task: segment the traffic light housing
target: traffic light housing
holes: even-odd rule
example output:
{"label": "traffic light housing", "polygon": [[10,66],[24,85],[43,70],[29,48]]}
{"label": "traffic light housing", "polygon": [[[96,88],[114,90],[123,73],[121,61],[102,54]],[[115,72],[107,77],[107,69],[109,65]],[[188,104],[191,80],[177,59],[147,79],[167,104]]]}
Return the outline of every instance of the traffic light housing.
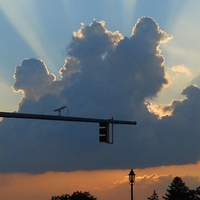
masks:
{"label": "traffic light housing", "polygon": [[102,142],[110,143],[109,127],[109,123],[105,123],[107,122],[103,123],[99,123],[99,141]]}

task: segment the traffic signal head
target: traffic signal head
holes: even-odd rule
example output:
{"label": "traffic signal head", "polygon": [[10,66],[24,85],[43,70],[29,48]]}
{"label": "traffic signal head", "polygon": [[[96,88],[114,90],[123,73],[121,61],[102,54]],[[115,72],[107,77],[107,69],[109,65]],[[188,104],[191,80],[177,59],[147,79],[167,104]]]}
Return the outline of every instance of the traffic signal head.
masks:
{"label": "traffic signal head", "polygon": [[110,143],[109,136],[110,138],[109,133],[109,123],[99,123],[99,141],[102,142]]}

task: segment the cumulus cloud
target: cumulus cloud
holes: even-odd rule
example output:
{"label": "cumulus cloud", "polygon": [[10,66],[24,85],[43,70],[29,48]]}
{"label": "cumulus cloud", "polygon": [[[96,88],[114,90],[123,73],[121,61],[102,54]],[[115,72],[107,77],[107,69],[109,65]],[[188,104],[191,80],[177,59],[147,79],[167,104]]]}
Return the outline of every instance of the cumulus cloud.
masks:
{"label": "cumulus cloud", "polygon": [[37,100],[42,96],[49,92],[50,92],[49,87],[55,79],[55,76],[49,72],[46,65],[42,60],[36,59],[24,59],[21,64],[21,65],[16,67],[15,69],[14,78],[16,80],[13,86],[14,91],[17,92],[21,91],[24,95],[24,98],[29,99],[33,99]]}
{"label": "cumulus cloud", "polygon": [[113,48],[123,37],[118,31],[114,32],[109,31],[105,28],[105,24],[104,20],[99,22],[95,21],[93,23],[88,26],[84,26],[84,24],[78,31],[73,33],[72,41],[69,46],[68,49],[70,57],[71,56],[78,57],[76,58],[87,60],[87,58],[96,57],[100,57],[104,55],[108,50]]}
{"label": "cumulus cloud", "polygon": [[65,61],[65,63],[63,67],[62,67],[60,71],[60,75],[61,75],[63,79],[67,79],[69,82],[68,78],[69,79],[74,77],[75,78],[74,76],[81,72],[81,68],[80,61],[73,57],[69,58],[68,57]]}
{"label": "cumulus cloud", "polygon": [[123,36],[119,31],[113,32],[108,30],[103,21],[95,21],[88,26],[82,25],[78,31],[73,33],[72,40],[67,49],[68,55],[63,66],[60,70],[61,80],[56,80],[54,75],[50,73],[44,61],[37,59],[24,59],[20,66],[16,67],[14,76],[15,80],[13,87],[14,91],[22,91],[24,95],[18,112],[41,113],[54,114],[52,110],[62,105],[67,105],[69,109],[69,115],[79,117],[110,118],[128,120],[134,120],[138,121],[138,126],[114,126],[114,145],[103,144],[98,142],[98,124],[63,122],[53,122],[34,120],[4,119],[0,124],[0,155],[1,159],[0,172],[27,172],[38,173],[46,171],[62,171],[104,169],[135,168],[139,168],[164,165],[194,163],[198,161],[200,148],[198,144],[199,139],[198,100],[200,96],[198,87],[190,86],[184,89],[182,93],[187,98],[182,101],[177,100],[168,105],[162,105],[162,112],[170,111],[170,115],[158,119],[158,112],[150,111],[145,101],[155,97],[169,82],[165,69],[164,60],[159,46],[173,37],[164,32],[152,18],[144,17],[139,19],[133,28],[130,37]]}

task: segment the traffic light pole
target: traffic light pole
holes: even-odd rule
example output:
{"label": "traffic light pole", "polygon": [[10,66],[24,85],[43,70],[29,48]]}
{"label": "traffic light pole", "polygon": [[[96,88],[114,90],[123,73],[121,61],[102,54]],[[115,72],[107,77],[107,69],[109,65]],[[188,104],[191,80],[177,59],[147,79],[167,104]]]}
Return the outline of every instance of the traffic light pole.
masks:
{"label": "traffic light pole", "polygon": [[[112,144],[113,142],[113,124],[135,125],[138,123],[136,121],[132,121],[114,120],[113,118],[109,119],[88,118],[77,117],[73,117],[65,116],[60,115],[60,113],[59,111],[59,115],[49,115],[37,114],[19,113],[13,112],[15,113],[7,112],[0,112],[0,117],[7,118],[15,118],[30,119],[49,120],[65,121],[78,122],[98,123],[99,123],[99,135],[100,133],[99,140],[101,142],[105,142],[109,144]],[[112,129],[111,136],[110,138],[109,124],[112,124]]]}
{"label": "traffic light pole", "polygon": [[7,118],[16,118],[31,119],[48,120],[66,121],[79,122],[97,123],[104,123],[117,124],[132,125],[136,125],[137,123],[136,121],[132,121],[114,120],[113,118],[109,119],[103,119],[91,118],[73,117],[57,115],[49,115],[37,114],[19,113],[4,112],[0,112],[0,117]]}

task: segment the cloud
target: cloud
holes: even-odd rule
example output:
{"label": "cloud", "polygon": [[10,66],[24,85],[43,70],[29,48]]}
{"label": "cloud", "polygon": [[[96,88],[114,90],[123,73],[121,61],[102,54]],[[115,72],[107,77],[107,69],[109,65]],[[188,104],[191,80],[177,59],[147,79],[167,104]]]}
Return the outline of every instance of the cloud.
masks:
{"label": "cloud", "polygon": [[174,72],[182,73],[188,76],[192,75],[191,74],[190,70],[186,68],[187,67],[180,65],[176,65],[178,66],[173,66],[172,69],[173,73]]}
{"label": "cloud", "polygon": [[150,102],[146,102],[146,105],[148,109],[148,111],[158,116],[158,118],[161,118],[165,116],[170,116],[172,114],[173,110],[173,106],[172,104],[166,105],[155,105]]}
{"label": "cloud", "polygon": [[88,26],[86,26],[82,25],[81,29],[80,29],[76,32],[73,33],[72,41],[69,46],[68,49],[70,57],[71,56],[77,57],[77,58],[83,60],[81,59],[87,60],[88,58],[90,59],[93,57],[100,57],[104,55],[110,49],[122,39],[124,37],[118,31],[114,32],[108,31],[105,27],[105,22],[103,21],[98,22],[94,20],[94,22]]}
{"label": "cloud", "polygon": [[21,64],[21,65],[16,67],[14,75],[15,80],[16,80],[13,86],[14,91],[17,92],[22,91],[23,94],[25,99],[32,99],[39,100],[39,98],[49,92],[50,92],[48,89],[49,87],[55,79],[55,76],[48,71],[47,67],[43,61],[42,60],[34,59],[24,59]]}
{"label": "cloud", "polygon": [[70,116],[80,117],[110,118],[128,120],[136,120],[139,124],[135,126],[114,125],[114,145],[103,144],[98,142],[98,124],[64,122],[14,119],[3,119],[0,124],[0,155],[1,161],[0,172],[20,172],[39,173],[49,171],[63,171],[107,169],[146,168],[144,167],[178,164],[194,163],[199,160],[199,129],[198,110],[199,88],[192,86],[185,88],[181,94],[187,96],[184,101],[174,100],[170,105],[162,105],[162,111],[170,111],[170,115],[158,119],[157,112],[149,112],[146,100],[154,97],[169,84],[164,63],[165,59],[161,54],[160,45],[173,37],[164,32],[152,18],[144,17],[139,19],[133,29],[130,37],[123,36],[119,31],[113,32],[107,30],[103,21],[95,21],[87,26],[83,25],[78,31],[73,33],[72,40],[67,49],[68,55],[63,66],[60,70],[61,80],[56,80],[54,75],[50,73],[44,61],[37,59],[26,59],[22,61],[21,65],[16,67],[14,76],[15,80],[13,87],[14,91],[22,91],[24,95],[19,107],[19,112],[54,114],[53,109],[63,105],[68,105]]}

